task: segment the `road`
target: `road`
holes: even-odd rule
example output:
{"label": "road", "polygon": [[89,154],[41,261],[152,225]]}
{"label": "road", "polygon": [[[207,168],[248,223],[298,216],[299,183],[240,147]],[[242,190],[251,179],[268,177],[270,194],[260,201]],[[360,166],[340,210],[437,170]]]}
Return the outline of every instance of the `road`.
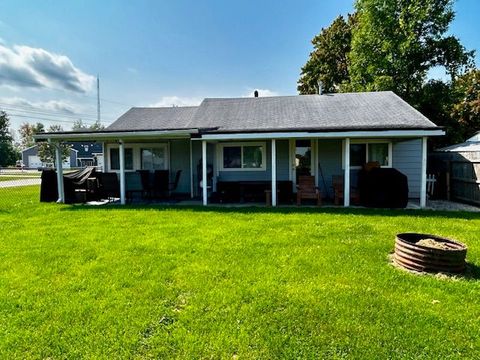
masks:
{"label": "road", "polygon": [[33,178],[29,179],[24,179],[14,180],[4,181],[0,181],[0,188],[17,187],[21,186],[40,185],[41,183],[41,179],[39,178]]}

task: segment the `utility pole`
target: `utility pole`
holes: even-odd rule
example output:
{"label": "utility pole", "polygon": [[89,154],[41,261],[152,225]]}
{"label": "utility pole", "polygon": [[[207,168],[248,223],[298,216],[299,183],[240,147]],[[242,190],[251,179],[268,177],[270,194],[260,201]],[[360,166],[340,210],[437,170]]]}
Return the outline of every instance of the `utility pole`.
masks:
{"label": "utility pole", "polygon": [[99,80],[99,76],[97,73],[97,120],[99,126],[100,124],[100,89]]}

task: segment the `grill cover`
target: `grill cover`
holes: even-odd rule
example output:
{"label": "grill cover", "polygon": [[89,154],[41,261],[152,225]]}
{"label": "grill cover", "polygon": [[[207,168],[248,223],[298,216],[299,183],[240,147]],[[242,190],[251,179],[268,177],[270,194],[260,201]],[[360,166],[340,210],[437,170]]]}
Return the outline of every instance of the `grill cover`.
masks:
{"label": "grill cover", "polygon": [[375,168],[368,171],[362,170],[359,173],[358,182],[361,204],[368,207],[385,208],[406,208],[408,201],[408,177],[396,169],[390,168]]}

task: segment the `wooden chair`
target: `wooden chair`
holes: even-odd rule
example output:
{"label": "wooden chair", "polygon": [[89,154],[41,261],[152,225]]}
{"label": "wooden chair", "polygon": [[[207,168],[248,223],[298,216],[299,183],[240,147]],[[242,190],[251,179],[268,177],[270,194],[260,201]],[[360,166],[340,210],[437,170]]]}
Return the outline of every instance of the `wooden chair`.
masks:
{"label": "wooden chair", "polygon": [[320,206],[321,204],[321,194],[319,189],[315,185],[315,178],[312,176],[299,176],[297,186],[297,205],[301,205],[302,199],[317,199],[317,205]]}
{"label": "wooden chair", "polygon": [[[332,178],[332,185],[334,192],[334,204],[336,205],[340,205],[343,200],[344,196],[344,179],[343,175],[333,175]],[[352,187],[351,186],[350,193],[350,197],[353,204],[359,204],[360,202],[360,196],[358,190]]]}

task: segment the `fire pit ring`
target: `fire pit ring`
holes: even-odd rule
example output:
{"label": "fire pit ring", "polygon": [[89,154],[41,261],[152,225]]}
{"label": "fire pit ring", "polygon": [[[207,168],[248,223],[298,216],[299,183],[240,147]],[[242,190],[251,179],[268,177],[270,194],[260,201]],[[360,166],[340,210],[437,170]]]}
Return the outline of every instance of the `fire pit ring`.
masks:
{"label": "fire pit ring", "polygon": [[424,272],[462,273],[465,269],[466,265],[465,261],[467,248],[464,244],[457,241],[441,237],[435,235],[414,233],[401,233],[396,236],[394,256],[393,259],[396,264],[407,269]]}

